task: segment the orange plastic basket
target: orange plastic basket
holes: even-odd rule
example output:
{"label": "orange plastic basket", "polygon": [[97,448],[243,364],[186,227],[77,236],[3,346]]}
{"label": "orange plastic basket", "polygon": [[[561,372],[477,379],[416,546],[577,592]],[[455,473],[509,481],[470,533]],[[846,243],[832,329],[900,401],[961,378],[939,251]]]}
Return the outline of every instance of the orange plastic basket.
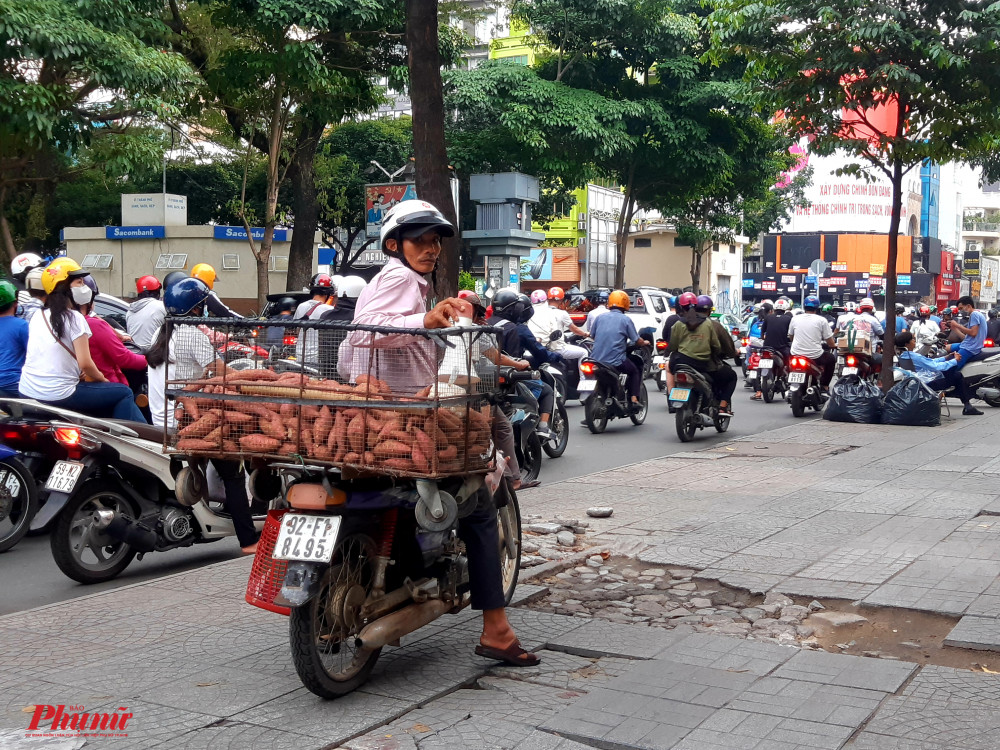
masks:
{"label": "orange plastic basket", "polygon": [[270,510],[268,514],[258,545],[247,587],[245,598],[247,602],[255,606],[286,616],[291,615],[289,607],[274,604],[274,600],[282,588],[287,569],[287,561],[272,558],[281,523],[281,518],[288,510]]}

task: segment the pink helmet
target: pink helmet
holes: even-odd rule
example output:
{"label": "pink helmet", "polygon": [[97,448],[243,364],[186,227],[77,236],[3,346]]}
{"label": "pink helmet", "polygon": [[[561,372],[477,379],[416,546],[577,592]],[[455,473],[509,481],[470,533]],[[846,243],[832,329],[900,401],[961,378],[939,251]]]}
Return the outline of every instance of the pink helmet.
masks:
{"label": "pink helmet", "polygon": [[679,296],[677,302],[678,308],[687,308],[697,304],[697,296],[691,292],[685,292]]}
{"label": "pink helmet", "polygon": [[547,295],[545,291],[540,289],[532,292],[530,297],[531,303],[536,304],[543,303],[547,301]]}

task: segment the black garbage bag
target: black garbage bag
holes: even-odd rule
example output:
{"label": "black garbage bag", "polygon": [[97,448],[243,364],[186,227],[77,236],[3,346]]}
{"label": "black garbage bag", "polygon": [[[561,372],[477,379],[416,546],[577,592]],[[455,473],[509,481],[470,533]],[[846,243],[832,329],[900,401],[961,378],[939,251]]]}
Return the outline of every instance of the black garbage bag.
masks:
{"label": "black garbage bag", "polygon": [[885,396],[881,420],[883,424],[914,426],[940,426],[941,410],[938,394],[916,377],[907,377],[895,385]]}
{"label": "black garbage bag", "polygon": [[882,391],[876,386],[853,375],[838,380],[831,390],[831,395],[823,414],[824,419],[831,421],[876,424],[880,422],[882,407]]}

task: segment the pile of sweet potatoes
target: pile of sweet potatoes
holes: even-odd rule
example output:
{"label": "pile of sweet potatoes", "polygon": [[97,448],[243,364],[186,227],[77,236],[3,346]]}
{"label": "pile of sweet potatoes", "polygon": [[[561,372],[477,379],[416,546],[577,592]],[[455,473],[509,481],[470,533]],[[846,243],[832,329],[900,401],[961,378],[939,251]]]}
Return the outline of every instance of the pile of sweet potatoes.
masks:
{"label": "pile of sweet potatoes", "polygon": [[[417,393],[412,407],[400,408],[384,402],[397,400],[383,381],[362,375],[355,386],[314,379],[295,373],[277,374],[268,370],[245,370],[187,384],[184,390],[192,394],[178,397],[178,429],[175,447],[178,451],[233,454],[237,456],[300,456],[338,465],[378,470],[396,474],[439,475],[484,469],[490,442],[489,407],[478,409],[462,405],[434,408],[434,403],[420,402],[425,393]],[[267,397],[357,402],[357,406],[305,405],[263,400]],[[254,400],[201,398],[197,393],[258,397]]]}

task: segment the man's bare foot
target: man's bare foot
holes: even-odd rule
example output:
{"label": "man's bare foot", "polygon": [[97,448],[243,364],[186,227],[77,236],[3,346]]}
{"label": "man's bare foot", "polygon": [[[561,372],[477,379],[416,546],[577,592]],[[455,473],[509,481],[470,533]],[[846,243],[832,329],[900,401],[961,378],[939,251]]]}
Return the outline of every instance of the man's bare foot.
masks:
{"label": "man's bare foot", "polygon": [[258,543],[256,542],[252,544],[241,548],[241,550],[244,555],[255,555],[257,550]]}

